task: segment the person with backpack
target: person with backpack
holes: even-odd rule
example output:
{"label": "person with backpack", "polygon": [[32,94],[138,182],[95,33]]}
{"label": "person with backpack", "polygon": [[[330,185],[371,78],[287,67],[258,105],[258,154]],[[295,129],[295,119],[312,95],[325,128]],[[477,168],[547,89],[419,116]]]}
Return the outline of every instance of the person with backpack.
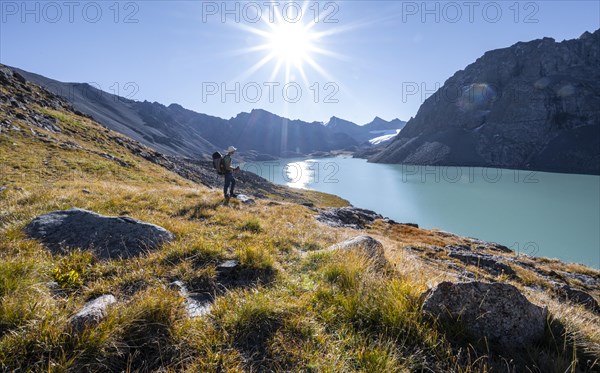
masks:
{"label": "person with backpack", "polygon": [[[222,171],[225,177],[224,184],[224,196],[226,200],[232,197],[236,197],[234,190],[236,181],[232,172],[240,170],[239,166],[232,168],[232,161],[231,157],[237,149],[233,146],[229,146],[227,150],[227,154],[223,157],[221,161],[222,166]],[[227,192],[229,188],[229,195]]]}

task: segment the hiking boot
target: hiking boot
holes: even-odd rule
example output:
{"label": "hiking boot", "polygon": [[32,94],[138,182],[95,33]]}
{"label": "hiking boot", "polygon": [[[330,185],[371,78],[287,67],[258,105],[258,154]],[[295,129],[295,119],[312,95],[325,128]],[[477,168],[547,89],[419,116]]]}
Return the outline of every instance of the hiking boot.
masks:
{"label": "hiking boot", "polygon": [[230,197],[237,198],[237,194],[233,193],[232,194],[231,192]]}

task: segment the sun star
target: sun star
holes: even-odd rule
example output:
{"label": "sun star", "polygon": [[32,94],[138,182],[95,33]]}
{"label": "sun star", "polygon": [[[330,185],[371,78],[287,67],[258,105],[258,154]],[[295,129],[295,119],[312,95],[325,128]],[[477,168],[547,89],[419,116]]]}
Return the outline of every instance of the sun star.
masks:
{"label": "sun star", "polygon": [[302,10],[303,17],[292,22],[284,16],[275,12],[275,18],[262,17],[262,27],[258,25],[244,25],[238,24],[238,26],[246,31],[258,36],[263,40],[256,45],[240,52],[261,52],[265,53],[261,59],[245,71],[240,78],[247,78],[270,62],[274,65],[270,78],[275,79],[283,68],[284,72],[284,81],[289,82],[299,75],[308,87],[309,80],[306,74],[306,67],[309,67],[327,80],[331,81],[333,77],[317,62],[316,57],[324,55],[337,58],[342,57],[336,53],[321,46],[324,37],[343,31],[332,24],[321,25],[320,27],[327,27],[327,30],[320,32],[315,31],[316,26],[323,23],[323,19],[314,19],[307,7],[310,3],[306,2]]}

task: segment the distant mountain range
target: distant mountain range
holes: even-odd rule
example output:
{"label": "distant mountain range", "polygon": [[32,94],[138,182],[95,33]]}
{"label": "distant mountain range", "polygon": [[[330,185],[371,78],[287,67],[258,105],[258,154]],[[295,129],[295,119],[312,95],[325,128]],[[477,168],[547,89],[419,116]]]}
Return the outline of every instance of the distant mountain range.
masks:
{"label": "distant mountain range", "polygon": [[511,168],[570,173],[600,174],[600,30],[593,33],[586,32],[577,39],[558,42],[550,38],[517,43],[510,47],[487,52],[473,63],[456,73],[435,93],[422,104],[416,116],[407,123],[397,119],[388,122],[378,117],[362,126],[334,116],[325,123],[292,120],[258,109],[226,119],[195,112],[176,104],[167,106],[154,102],[129,100],[99,90],[86,83],[64,83],[22,70],[13,68],[28,80],[64,97],[78,110],[110,128],[168,155],[200,158],[234,144],[240,151],[240,155],[249,160],[265,160],[274,158],[313,155],[325,155],[337,150],[352,151],[357,156],[368,157],[370,162]]}
{"label": "distant mountain range", "polygon": [[247,159],[271,159],[275,157],[292,157],[341,150],[353,151],[361,147],[370,147],[368,140],[380,136],[377,131],[401,129],[406,122],[396,119],[389,122],[377,117],[372,122],[362,126],[332,116],[326,125],[318,121],[312,123],[284,118],[264,110],[256,109],[248,113],[241,113],[229,120],[188,110],[177,104],[167,106],[154,102],[129,100],[100,90],[86,83],[65,83],[16,68],[11,68],[26,79],[51,91],[67,99],[78,111],[93,118],[107,127],[168,155],[186,156],[192,158],[206,157],[215,150],[221,151],[234,144]]}
{"label": "distant mountain range", "polygon": [[552,38],[517,43],[510,47],[487,52],[472,64],[457,72],[434,94],[423,103],[415,116],[385,149],[369,158],[373,162],[413,164],[418,165],[458,165],[526,169],[556,172],[600,174],[600,30],[593,33],[586,32],[577,39],[557,43]]}
{"label": "distant mountain range", "polygon": [[387,132],[399,130],[405,126],[406,122],[398,119],[395,119],[389,122],[377,117],[371,122],[365,125],[361,126],[346,120],[334,116],[325,124],[327,128],[334,132],[343,133],[348,134],[363,145],[365,145],[372,139],[381,136],[382,132]]}

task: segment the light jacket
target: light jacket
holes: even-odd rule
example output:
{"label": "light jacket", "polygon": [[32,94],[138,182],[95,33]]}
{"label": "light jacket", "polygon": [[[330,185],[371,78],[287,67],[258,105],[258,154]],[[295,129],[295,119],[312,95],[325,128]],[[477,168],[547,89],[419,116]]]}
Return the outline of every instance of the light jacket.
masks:
{"label": "light jacket", "polygon": [[228,154],[223,157],[223,167],[225,172],[227,173],[231,173],[233,170],[233,168],[231,166],[232,161],[231,156],[232,155]]}

